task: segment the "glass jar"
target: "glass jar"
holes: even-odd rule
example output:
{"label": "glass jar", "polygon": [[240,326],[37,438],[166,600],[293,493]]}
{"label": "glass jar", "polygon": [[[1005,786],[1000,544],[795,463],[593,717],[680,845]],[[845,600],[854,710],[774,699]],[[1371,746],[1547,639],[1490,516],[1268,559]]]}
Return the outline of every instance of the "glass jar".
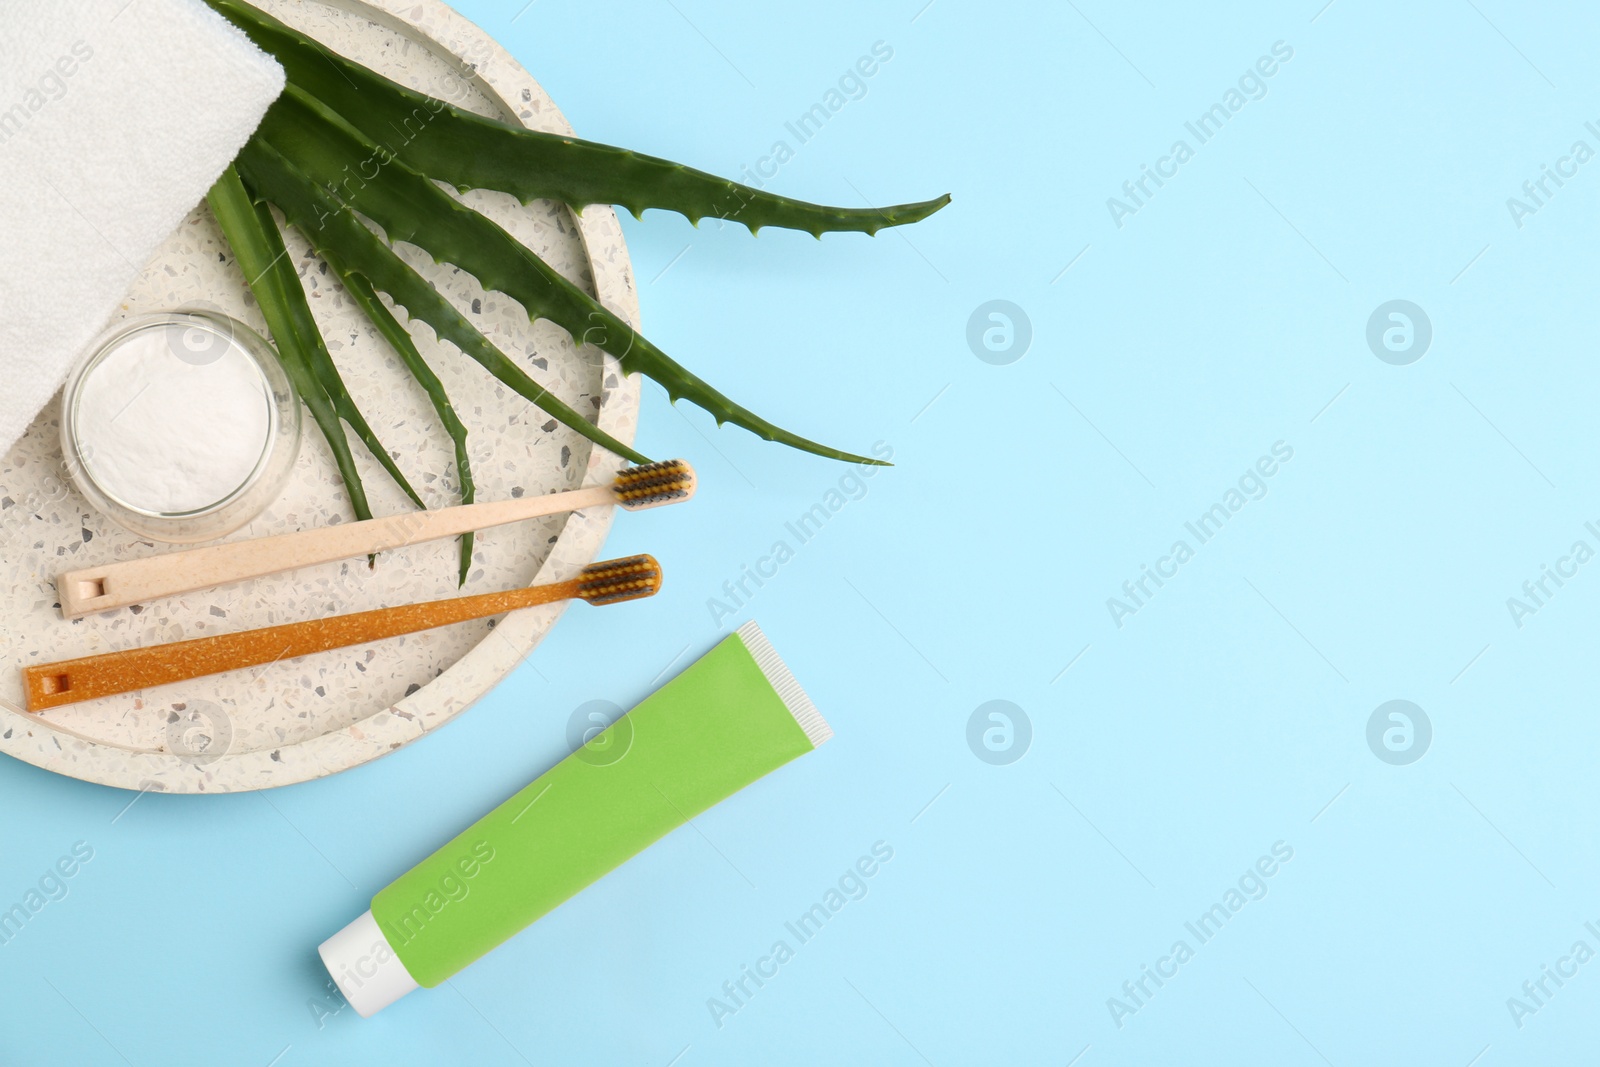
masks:
{"label": "glass jar", "polygon": [[244,324],[212,312],[181,311],[140,317],[117,325],[99,338],[69,376],[63,394],[60,420],[63,455],[75,485],[98,510],[139,537],[185,545],[221,538],[247,525],[281,495],[292,473],[301,437],[301,403],[270,344]]}

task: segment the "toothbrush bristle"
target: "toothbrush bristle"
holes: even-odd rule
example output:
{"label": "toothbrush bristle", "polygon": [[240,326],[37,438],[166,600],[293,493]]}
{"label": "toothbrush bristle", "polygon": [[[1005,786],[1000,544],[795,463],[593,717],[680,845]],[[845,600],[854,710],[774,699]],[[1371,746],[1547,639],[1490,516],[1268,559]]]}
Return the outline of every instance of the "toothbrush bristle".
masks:
{"label": "toothbrush bristle", "polygon": [[696,475],[690,464],[682,459],[626,468],[618,474],[614,487],[619,503],[628,510],[635,511],[678,502],[692,497],[696,487]]}
{"label": "toothbrush bristle", "polygon": [[652,556],[643,555],[598,563],[585,568],[581,575],[578,596],[592,605],[604,605],[654,596],[661,589],[662,573],[660,566]]}

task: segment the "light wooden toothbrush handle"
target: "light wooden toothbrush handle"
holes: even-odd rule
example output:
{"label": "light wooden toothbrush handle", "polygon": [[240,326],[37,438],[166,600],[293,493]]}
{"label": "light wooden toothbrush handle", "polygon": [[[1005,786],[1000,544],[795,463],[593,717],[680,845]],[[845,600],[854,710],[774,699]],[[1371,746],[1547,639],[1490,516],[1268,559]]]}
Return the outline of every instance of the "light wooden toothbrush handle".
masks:
{"label": "light wooden toothbrush handle", "polygon": [[572,581],[371,611],[87,657],[26,668],[23,673],[28,709],[35,712],[88,700],[370,642],[574,598],[601,605],[653,595],[660,588],[660,567],[652,557],[642,556],[593,565]]}
{"label": "light wooden toothbrush handle", "polygon": [[608,485],[524,499],[467,505],[301,531],[265,538],[208,546],[63,573],[56,579],[62,614],[68,619],[322,563],[333,562],[537,518],[617,502],[616,492]]}

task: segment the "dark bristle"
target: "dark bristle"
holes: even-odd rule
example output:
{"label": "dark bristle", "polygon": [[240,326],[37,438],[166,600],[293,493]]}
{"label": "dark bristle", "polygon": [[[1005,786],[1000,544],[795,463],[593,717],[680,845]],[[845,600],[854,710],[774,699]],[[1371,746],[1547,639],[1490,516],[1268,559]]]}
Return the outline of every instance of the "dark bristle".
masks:
{"label": "dark bristle", "polygon": [[691,465],[681,459],[624,469],[618,474],[614,487],[619,504],[630,510],[640,510],[687,499],[693,495],[696,485],[696,476]]}
{"label": "dark bristle", "polygon": [[595,564],[585,568],[580,578],[578,596],[593,605],[603,605],[650,597],[660,590],[662,582],[662,571],[656,560],[648,554]]}

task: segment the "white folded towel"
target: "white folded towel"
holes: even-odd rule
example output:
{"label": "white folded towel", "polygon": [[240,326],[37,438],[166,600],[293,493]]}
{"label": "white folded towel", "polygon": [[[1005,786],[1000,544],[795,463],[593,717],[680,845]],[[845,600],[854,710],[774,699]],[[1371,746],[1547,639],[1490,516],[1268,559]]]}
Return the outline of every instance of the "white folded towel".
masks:
{"label": "white folded towel", "polygon": [[4,455],[60,386],[71,365],[107,323],[138,273],[239,152],[284,84],[282,69],[199,0],[0,0],[0,455]]}

